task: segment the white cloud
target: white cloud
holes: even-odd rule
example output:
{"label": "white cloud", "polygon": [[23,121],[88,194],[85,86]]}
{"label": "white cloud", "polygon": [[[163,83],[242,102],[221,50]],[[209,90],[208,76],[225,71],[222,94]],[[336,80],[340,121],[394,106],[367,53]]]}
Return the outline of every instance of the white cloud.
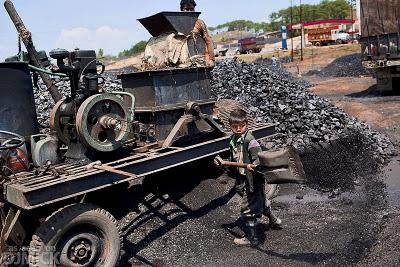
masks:
{"label": "white cloud", "polygon": [[110,27],[111,26],[102,26],[96,29],[91,29],[84,27],[78,27],[70,29],[63,29],[60,33],[56,43],[56,47],[63,48],[71,50],[75,48],[79,48],[85,50],[96,50],[96,51],[100,48],[104,49],[106,54],[116,54],[119,52],[132,46],[133,38],[130,32]]}

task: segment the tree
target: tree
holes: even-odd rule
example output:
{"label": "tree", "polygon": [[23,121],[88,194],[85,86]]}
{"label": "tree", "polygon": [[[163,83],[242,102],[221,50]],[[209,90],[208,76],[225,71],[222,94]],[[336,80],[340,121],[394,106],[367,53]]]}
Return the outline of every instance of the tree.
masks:
{"label": "tree", "polygon": [[[314,5],[306,4],[302,5],[303,10],[302,19],[304,21],[312,21],[326,19],[342,19],[351,17],[351,6],[347,0],[323,0],[318,4]],[[269,15],[270,23],[261,22],[263,23],[258,23],[246,20],[237,20],[225,23],[214,27],[209,28],[213,30],[221,29],[227,27],[228,31],[239,30],[249,30],[253,29],[257,31],[263,30],[264,31],[274,31],[279,30],[280,26],[290,24],[291,20],[291,7],[280,10]],[[300,6],[293,6],[293,23],[300,23]]]}
{"label": "tree", "polygon": [[146,41],[140,41],[131,47],[130,49],[126,50],[123,51],[118,54],[118,57],[121,58],[126,57],[130,57],[140,53],[144,52],[146,47],[147,43]]}
{"label": "tree", "polygon": [[101,58],[104,57],[104,50],[101,48],[98,50],[97,57]]}

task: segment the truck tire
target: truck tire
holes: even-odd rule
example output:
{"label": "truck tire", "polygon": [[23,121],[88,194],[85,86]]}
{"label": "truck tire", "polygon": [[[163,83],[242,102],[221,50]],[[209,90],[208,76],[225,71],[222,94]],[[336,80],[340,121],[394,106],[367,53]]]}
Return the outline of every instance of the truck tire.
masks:
{"label": "truck tire", "polygon": [[220,57],[221,57],[225,56],[223,52],[219,52],[218,55]]}
{"label": "truck tire", "polygon": [[63,266],[77,266],[84,267],[94,266],[111,267],[116,266],[119,260],[122,241],[118,225],[114,217],[105,210],[90,204],[75,204],[61,209],[49,216],[45,221],[37,230],[30,243],[29,254],[29,266],[38,267]]}
{"label": "truck tire", "polygon": [[344,42],[340,39],[337,39],[336,42],[336,44],[340,45],[341,44]]}
{"label": "truck tire", "polygon": [[321,45],[321,43],[319,42],[315,42],[313,45],[317,47],[320,47]]}

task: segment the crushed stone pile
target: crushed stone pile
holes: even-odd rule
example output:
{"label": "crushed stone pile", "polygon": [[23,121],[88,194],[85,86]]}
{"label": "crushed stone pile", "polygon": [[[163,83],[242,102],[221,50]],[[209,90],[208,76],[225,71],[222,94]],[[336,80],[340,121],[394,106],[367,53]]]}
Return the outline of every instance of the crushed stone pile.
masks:
{"label": "crushed stone pile", "polygon": [[309,71],[306,75],[317,75],[321,77],[352,77],[369,76],[373,76],[375,75],[373,70],[363,67],[361,61],[361,56],[359,53],[355,53],[338,58],[321,70],[320,71],[316,70]]}
{"label": "crushed stone pile", "polygon": [[219,99],[234,99],[245,105],[256,118],[257,122],[277,123],[278,138],[265,144],[268,149],[279,149],[289,145],[299,149],[318,143],[328,143],[347,136],[349,132],[360,132],[375,148],[375,155],[378,161],[384,162],[388,158],[397,153],[390,140],[385,136],[372,130],[369,125],[356,119],[335,106],[330,102],[308,91],[307,84],[293,77],[285,71],[279,72],[271,69],[270,65],[243,62],[230,59],[218,62],[212,73],[212,94]]}

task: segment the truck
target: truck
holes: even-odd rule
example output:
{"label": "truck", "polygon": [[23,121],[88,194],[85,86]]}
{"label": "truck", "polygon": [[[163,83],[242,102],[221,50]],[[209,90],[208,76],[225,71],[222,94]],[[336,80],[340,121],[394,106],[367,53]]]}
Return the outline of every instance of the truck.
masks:
{"label": "truck", "polygon": [[[118,265],[123,239],[120,226],[112,213],[103,204],[108,189],[121,185],[121,190],[133,186],[141,186],[145,177],[192,162],[212,157],[227,151],[230,138],[229,115],[234,108],[246,109],[234,100],[218,101],[211,96],[211,69],[202,67],[148,70],[118,75],[122,85],[122,91],[113,91],[101,82],[104,65],[98,63],[95,50],[75,50],[55,49],[48,54],[57,64],[56,72],[44,68],[33,45],[32,36],[23,23],[10,0],[5,0],[5,6],[34,62],[24,62],[20,56],[13,62],[0,62],[0,108],[3,112],[0,121],[0,266],[14,266],[27,265],[37,267],[64,266],[97,266],[112,267]],[[50,132],[40,134],[31,76],[33,72],[70,78],[69,96],[60,99],[57,86],[47,88],[56,103],[51,111],[49,120]],[[193,28],[199,14],[195,12],[162,12],[153,16],[139,20],[154,37],[171,31],[189,34]],[[272,138],[275,133],[275,124],[259,123],[249,117],[249,127],[256,139]],[[279,165],[271,175],[275,176],[286,169]],[[292,167],[292,161],[287,160],[287,170]],[[116,205],[111,198],[110,205]],[[165,22],[161,28],[159,21]]]}
{"label": "truck", "polygon": [[400,11],[400,0],[377,0],[373,1],[365,0],[361,0],[360,4],[361,14],[361,36],[360,41],[361,45],[362,63],[364,67],[376,70],[377,86],[377,90],[382,94],[391,94],[400,89],[400,21],[399,17]]}
{"label": "truck", "polygon": [[330,27],[314,29],[310,29],[308,32],[308,39],[311,44],[315,46],[319,46],[333,44],[340,44],[347,43],[351,41],[351,37],[348,33],[343,30],[340,29],[339,26],[332,26]]}
{"label": "truck", "polygon": [[265,45],[265,41],[264,37],[248,37],[250,38],[245,38],[238,40],[240,54],[246,54],[259,53],[263,49]]}

